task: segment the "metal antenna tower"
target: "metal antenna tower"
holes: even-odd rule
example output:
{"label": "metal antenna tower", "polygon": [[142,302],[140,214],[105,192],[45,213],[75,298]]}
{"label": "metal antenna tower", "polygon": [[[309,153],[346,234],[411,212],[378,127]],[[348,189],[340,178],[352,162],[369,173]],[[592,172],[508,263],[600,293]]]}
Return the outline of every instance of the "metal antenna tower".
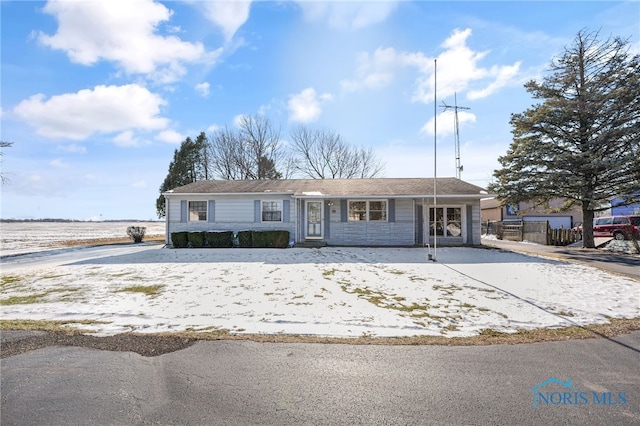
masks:
{"label": "metal antenna tower", "polygon": [[455,156],[456,174],[456,178],[461,179],[461,173],[463,170],[463,166],[461,165],[460,154],[459,126],[458,115],[458,110],[470,110],[470,108],[468,107],[457,106],[457,93],[454,92],[454,106],[447,105],[444,101],[442,101],[444,110],[453,109],[454,111],[455,142]]}

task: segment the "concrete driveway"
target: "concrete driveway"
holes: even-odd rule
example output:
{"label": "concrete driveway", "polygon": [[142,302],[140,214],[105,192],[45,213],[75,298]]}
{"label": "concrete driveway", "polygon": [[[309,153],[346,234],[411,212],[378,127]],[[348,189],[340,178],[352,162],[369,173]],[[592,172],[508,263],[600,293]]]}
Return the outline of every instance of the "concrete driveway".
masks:
{"label": "concrete driveway", "polygon": [[[571,247],[551,246],[510,241],[505,240],[483,239],[481,243],[485,246],[498,248],[515,252],[571,261],[593,266],[606,271],[630,277],[640,281],[640,256],[607,251],[599,249],[584,249],[580,247]],[[597,244],[605,243],[611,239],[601,239]]]}

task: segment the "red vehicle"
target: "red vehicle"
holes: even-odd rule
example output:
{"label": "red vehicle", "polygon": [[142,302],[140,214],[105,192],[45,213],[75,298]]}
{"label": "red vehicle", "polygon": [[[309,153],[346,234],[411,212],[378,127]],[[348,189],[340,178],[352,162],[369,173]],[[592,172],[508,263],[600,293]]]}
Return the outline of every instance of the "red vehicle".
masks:
{"label": "red vehicle", "polygon": [[631,239],[633,235],[636,238],[640,238],[640,216],[607,216],[594,219],[593,226],[594,237],[612,237],[619,240]]}

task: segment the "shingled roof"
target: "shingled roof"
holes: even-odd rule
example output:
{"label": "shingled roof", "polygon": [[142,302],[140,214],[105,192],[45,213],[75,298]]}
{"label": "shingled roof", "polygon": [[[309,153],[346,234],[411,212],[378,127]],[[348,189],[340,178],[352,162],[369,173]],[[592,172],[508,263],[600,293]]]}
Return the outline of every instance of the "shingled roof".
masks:
{"label": "shingled roof", "polygon": [[[370,179],[293,179],[271,180],[206,180],[193,183],[173,189],[164,194],[233,194],[284,193],[302,197],[360,197],[365,196],[422,197],[433,196],[433,178],[372,178]],[[482,188],[455,178],[438,178],[436,187],[438,196],[470,196],[480,198],[488,197],[487,192]]]}

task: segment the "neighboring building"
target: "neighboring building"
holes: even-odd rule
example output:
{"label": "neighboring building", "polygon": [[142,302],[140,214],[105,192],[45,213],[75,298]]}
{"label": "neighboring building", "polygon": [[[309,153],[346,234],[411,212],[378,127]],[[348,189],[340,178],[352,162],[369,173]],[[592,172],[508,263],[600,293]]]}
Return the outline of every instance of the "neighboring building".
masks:
{"label": "neighboring building", "polygon": [[432,244],[435,236],[439,245],[481,245],[480,199],[488,196],[484,189],[455,178],[437,178],[436,183],[436,199],[434,204],[434,180],[430,178],[382,178],[378,179],[326,179],[252,180],[239,181],[227,180],[200,181],[165,192],[166,204],[166,242],[170,243],[171,232],[197,231],[288,230],[296,243],[311,241],[332,245],[355,246],[406,246]]}
{"label": "neighboring building", "polygon": [[[576,224],[582,222],[582,211],[580,206],[574,206],[570,209],[566,211],[555,213],[551,213],[547,212],[545,207],[539,206],[535,207],[534,203],[526,202],[519,203],[518,205],[503,205],[498,199],[492,198],[481,200],[481,217],[483,222],[518,220],[527,221],[549,221],[550,227],[554,229],[565,228],[571,228]],[[564,199],[555,199],[550,204],[550,208],[558,208],[564,203]]]}
{"label": "neighboring building", "polygon": [[640,203],[633,204],[624,206],[625,205],[620,205],[623,201],[623,199],[611,199],[611,206],[610,215],[614,216],[625,215],[640,215]]}

